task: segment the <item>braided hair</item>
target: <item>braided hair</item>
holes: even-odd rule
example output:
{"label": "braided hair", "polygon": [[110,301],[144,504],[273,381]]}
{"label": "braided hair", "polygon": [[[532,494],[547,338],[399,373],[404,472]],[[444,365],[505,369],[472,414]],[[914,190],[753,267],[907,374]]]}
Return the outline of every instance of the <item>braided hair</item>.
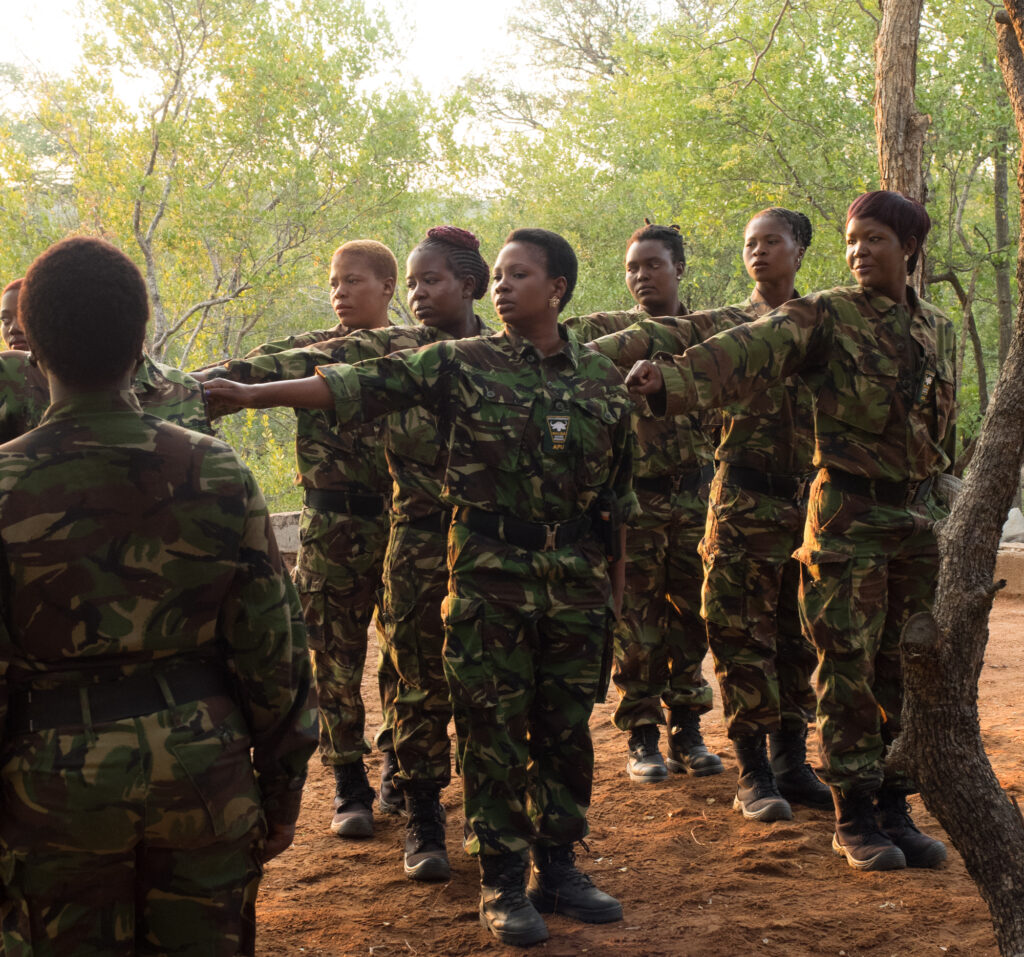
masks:
{"label": "braided hair", "polygon": [[443,255],[448,268],[457,279],[469,277],[473,279],[473,298],[478,301],[486,294],[491,270],[479,251],[480,242],[472,232],[450,225],[441,225],[428,229],[425,238],[414,249],[436,251]]}
{"label": "braided hair", "polygon": [[782,207],[770,207],[757,213],[752,219],[765,216],[780,220],[786,223],[797,245],[805,249],[810,246],[812,237],[812,225],[807,216],[802,213]]}
{"label": "braided hair", "polygon": [[633,243],[651,240],[663,243],[669,251],[673,263],[680,263],[685,269],[685,261],[684,246],[679,225],[671,225],[667,226],[654,224],[645,216],[643,227],[639,228],[630,236],[626,247],[627,251]]}

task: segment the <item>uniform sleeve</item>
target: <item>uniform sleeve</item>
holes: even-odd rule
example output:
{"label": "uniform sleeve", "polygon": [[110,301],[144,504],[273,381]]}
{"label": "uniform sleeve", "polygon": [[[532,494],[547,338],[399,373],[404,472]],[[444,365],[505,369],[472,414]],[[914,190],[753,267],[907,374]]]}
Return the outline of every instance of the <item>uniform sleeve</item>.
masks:
{"label": "uniform sleeve", "polygon": [[663,411],[660,398],[652,395],[651,407],[655,414],[674,415],[699,409],[711,409],[741,401],[800,371],[821,365],[826,357],[835,321],[824,297],[815,296],[789,302],[759,320],[738,325],[688,349],[669,363],[660,363],[665,382]]}
{"label": "uniform sleeve", "polygon": [[421,407],[436,414],[442,410],[456,364],[449,342],[442,342],[349,366],[335,365],[318,368],[317,373],[323,377],[335,397],[335,413],[338,421],[354,425],[394,412],[416,407]]}
{"label": "uniform sleeve", "polygon": [[627,415],[618,421],[613,436],[613,467],[610,479],[610,488],[617,501],[622,523],[629,525],[640,517],[641,509],[633,485],[634,458],[636,449],[636,438],[631,426],[631,417]]}
{"label": "uniform sleeve", "polygon": [[673,355],[681,354],[698,339],[694,336],[692,327],[686,319],[667,317],[663,319],[641,319],[625,330],[600,337],[592,341],[591,345],[595,350],[613,361],[620,370],[628,371],[635,362],[652,357],[655,353],[664,352]]}
{"label": "uniform sleeve", "polygon": [[280,559],[264,500],[251,475],[246,473],[248,496],[244,533],[240,547],[236,579],[221,612],[221,630],[241,705],[249,723],[253,749],[253,761],[267,814],[273,814],[283,804],[290,807],[289,794],[301,789],[308,761],[318,742],[318,718],[304,623],[298,597]]}

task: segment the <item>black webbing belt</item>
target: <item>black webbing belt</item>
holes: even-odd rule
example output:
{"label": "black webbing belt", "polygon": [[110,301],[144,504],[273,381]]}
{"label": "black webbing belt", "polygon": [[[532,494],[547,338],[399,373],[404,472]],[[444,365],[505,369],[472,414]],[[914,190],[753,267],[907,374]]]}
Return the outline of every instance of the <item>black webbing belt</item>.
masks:
{"label": "black webbing belt", "polygon": [[848,493],[872,499],[880,503],[897,507],[903,507],[922,502],[926,499],[934,483],[934,476],[918,481],[894,482],[857,476],[834,468],[824,470],[824,479],[835,488]]}
{"label": "black webbing belt", "polygon": [[587,515],[566,522],[549,524],[529,522],[514,517],[467,507],[459,507],[454,514],[455,520],[477,533],[521,548],[537,551],[550,551],[566,547],[580,541],[590,532],[592,523]]}
{"label": "black webbing belt", "polygon": [[795,476],[771,472],[725,463],[723,478],[724,483],[779,498],[791,498],[799,502],[808,494],[813,474]]}
{"label": "black webbing belt", "polygon": [[634,489],[649,492],[670,495],[685,491],[694,491],[702,485],[710,482],[714,475],[715,470],[713,465],[708,464],[699,468],[691,469],[667,475],[654,477],[634,477]]}
{"label": "black webbing belt", "polygon": [[[5,733],[22,733],[57,727],[98,725],[166,710],[176,704],[182,704],[229,693],[225,674],[215,661],[181,663],[160,672],[148,667],[145,672],[137,672],[117,680],[87,685],[75,685],[59,689],[11,692]],[[168,701],[162,682],[173,700]]]}
{"label": "black webbing belt", "polygon": [[355,493],[345,491],[305,488],[303,497],[305,505],[321,510],[363,516],[376,516],[384,513],[386,506],[385,497],[382,495]]}

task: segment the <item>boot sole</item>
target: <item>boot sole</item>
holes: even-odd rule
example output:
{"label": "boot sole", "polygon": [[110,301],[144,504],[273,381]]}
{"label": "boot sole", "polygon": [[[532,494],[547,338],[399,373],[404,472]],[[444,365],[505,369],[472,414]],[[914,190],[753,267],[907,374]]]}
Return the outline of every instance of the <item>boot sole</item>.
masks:
{"label": "boot sole", "polygon": [[527,931],[517,933],[504,931],[494,927],[481,912],[479,916],[479,923],[494,936],[500,943],[514,947],[527,947],[548,940],[550,935],[547,928],[543,923],[540,927]]}
{"label": "boot sole", "polygon": [[780,820],[792,820],[793,816],[792,809],[784,799],[773,800],[764,806],[753,811],[747,809],[738,797],[734,797],[733,809],[741,812],[745,819],[768,823]]}
{"label": "boot sole", "polygon": [[724,772],[724,766],[720,764],[704,768],[693,769],[683,762],[670,758],[666,758],[666,765],[670,771],[679,774],[684,773],[696,777],[710,776]]}
{"label": "boot sole", "polygon": [[347,839],[352,838],[368,838],[373,837],[374,833],[372,818],[367,821],[363,816],[347,818],[341,821],[332,820],[330,827],[331,832],[338,837]]}
{"label": "boot sole", "polygon": [[584,923],[598,924],[618,921],[623,919],[622,903],[616,902],[599,909],[583,910],[571,907],[559,906],[560,902],[557,897],[550,897],[541,892],[536,894],[527,889],[527,896],[538,912],[544,914],[554,913],[574,919]]}
{"label": "boot sole", "polygon": [[837,856],[845,857],[849,865],[859,871],[880,871],[904,869],[907,865],[906,859],[902,851],[897,846],[886,847],[872,857],[866,860],[856,860],[848,853],[843,845],[839,843],[837,836],[833,834],[832,847]]}
{"label": "boot sole", "polygon": [[428,857],[412,866],[404,862],[404,873],[410,880],[427,882],[448,881],[451,876],[450,864],[447,857]]}
{"label": "boot sole", "polygon": [[632,771],[627,766],[627,773],[630,780],[635,783],[656,783],[667,780],[669,776],[667,768],[663,769],[658,769],[653,773],[640,773]]}

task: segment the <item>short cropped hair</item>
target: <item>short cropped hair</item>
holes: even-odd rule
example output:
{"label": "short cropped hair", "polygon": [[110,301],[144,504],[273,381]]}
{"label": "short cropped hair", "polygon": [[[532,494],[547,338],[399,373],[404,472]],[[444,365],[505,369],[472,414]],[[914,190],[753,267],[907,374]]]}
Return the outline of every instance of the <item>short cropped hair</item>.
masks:
{"label": "short cropped hair", "polygon": [[626,251],[633,243],[649,240],[658,241],[664,244],[669,251],[673,262],[685,266],[685,260],[684,245],[679,226],[673,225],[665,226],[651,223],[645,219],[645,225],[639,228],[632,234],[627,242]]}
{"label": "short cropped hair", "polygon": [[332,255],[332,259],[342,253],[359,256],[366,260],[375,276],[382,280],[390,279],[397,282],[398,272],[398,266],[396,258],[390,248],[384,244],[374,240],[354,240],[344,243],[338,247]]}
{"label": "short cropped hair", "polygon": [[566,290],[559,303],[559,313],[570,300],[576,285],[578,273],[578,263],[577,258],[570,244],[559,234],[541,228],[522,228],[511,231],[506,238],[505,245],[516,242],[534,245],[544,251],[546,261],[548,278],[564,278],[566,282]]}
{"label": "short cropped hair", "polygon": [[807,216],[800,212],[781,207],[771,207],[762,210],[754,215],[751,220],[761,217],[770,217],[784,222],[789,229],[797,245],[805,249],[809,247],[811,243],[813,232],[812,224]]}
{"label": "short cropped hair", "polygon": [[17,278],[9,282],[0,292],[0,296],[6,295],[8,293],[18,291],[22,286],[24,281],[24,277]]}
{"label": "short cropped hair", "polygon": [[414,249],[435,251],[444,256],[447,266],[458,280],[468,277],[474,280],[473,299],[479,300],[486,294],[490,277],[490,268],[479,251],[480,242],[472,232],[450,225],[444,225],[429,228],[425,237]]}
{"label": "short cropped hair", "polygon": [[863,193],[852,202],[847,211],[846,222],[854,218],[869,218],[877,220],[892,229],[902,244],[912,237],[917,240],[917,247],[907,264],[908,273],[913,273],[931,225],[930,217],[922,204],[894,191],[881,190]]}
{"label": "short cropped hair", "polygon": [[35,259],[25,277],[19,300],[19,316],[32,349],[45,367],[68,385],[87,390],[105,387],[135,366],[141,356],[149,314],[147,290],[142,275],[130,258],[110,243],[94,237],[71,237],[52,246]]}

